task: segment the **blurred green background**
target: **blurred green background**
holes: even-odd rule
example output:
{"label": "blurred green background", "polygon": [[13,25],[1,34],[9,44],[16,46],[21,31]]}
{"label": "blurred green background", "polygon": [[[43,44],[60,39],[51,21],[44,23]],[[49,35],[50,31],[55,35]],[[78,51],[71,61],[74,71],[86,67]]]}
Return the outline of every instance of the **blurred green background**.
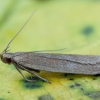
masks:
{"label": "blurred green background", "polygon": [[[9,41],[18,31],[29,17],[34,10],[36,10],[35,14],[34,15],[30,21],[25,27],[20,34],[13,42],[11,45],[11,51],[15,52],[16,51],[24,51],[45,50],[59,49],[63,48],[67,48],[66,52],[65,50],[60,52],[72,53],[91,54],[96,54],[100,52],[94,52],[94,50],[92,51],[95,42],[99,41],[99,31],[100,33],[99,22],[100,16],[99,12],[100,8],[100,4],[98,0],[89,0],[85,1],[79,0],[32,0],[8,0],[5,2],[6,1],[1,1],[0,6],[0,33],[1,33],[0,38],[1,51],[3,50]],[[97,47],[98,47],[99,50],[99,44]],[[97,50],[97,48],[94,49]],[[79,51],[80,48],[80,53]]]}
{"label": "blurred green background", "polygon": [[[6,1],[0,0],[0,52],[2,52],[5,48],[7,44],[13,37],[23,25],[35,9],[36,11],[31,19],[18,36],[11,44],[10,47],[10,52],[23,52],[43,50],[56,50],[58,49],[67,48],[67,49],[59,51],[59,53],[72,54],[79,54],[100,55],[100,1],[98,0],[42,0],[4,0]],[[31,83],[25,83],[22,78],[16,70],[13,65],[6,65],[1,62],[0,63],[0,100],[56,100],[95,100],[93,99],[98,100],[100,99],[99,87],[100,83],[100,78],[97,76],[74,75],[72,75],[68,74],[67,76],[62,74],[57,73],[53,73],[43,72],[39,74],[44,77],[45,77],[50,80],[53,84],[44,83],[40,80],[37,81],[39,82]],[[24,72],[26,76],[30,75]]]}

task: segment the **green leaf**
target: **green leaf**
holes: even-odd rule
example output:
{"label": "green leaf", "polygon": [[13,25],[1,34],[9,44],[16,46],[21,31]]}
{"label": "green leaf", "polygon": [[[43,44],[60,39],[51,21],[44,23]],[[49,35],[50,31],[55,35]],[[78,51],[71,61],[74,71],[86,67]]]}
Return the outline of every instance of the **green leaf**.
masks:
{"label": "green leaf", "polygon": [[[9,52],[26,52],[42,50],[55,50],[67,47],[67,49],[65,50],[57,51],[57,53],[74,54],[83,54],[94,55],[92,54],[100,55],[100,46],[99,48],[100,42],[100,21],[99,23],[100,17],[100,2],[96,0],[89,0],[85,1],[79,0],[27,0],[8,0],[7,2],[0,0],[0,11],[1,9],[0,16],[0,48],[1,52],[4,50],[7,44],[13,37],[18,31],[29,17],[34,10],[36,9],[36,11],[33,17],[21,32],[15,40],[11,43],[10,47],[11,51]],[[25,81],[15,68],[14,65],[7,65],[1,62],[0,63],[0,100],[95,100],[93,99],[98,100],[100,99],[100,89],[99,82],[100,84],[100,79],[99,75],[79,75],[64,73],[66,74],[60,73],[54,73],[41,71],[38,75],[47,79],[52,83],[50,84],[39,79],[33,76],[34,82],[29,82]],[[24,71],[23,70],[24,75],[28,78],[30,78],[30,74],[29,74]]]}

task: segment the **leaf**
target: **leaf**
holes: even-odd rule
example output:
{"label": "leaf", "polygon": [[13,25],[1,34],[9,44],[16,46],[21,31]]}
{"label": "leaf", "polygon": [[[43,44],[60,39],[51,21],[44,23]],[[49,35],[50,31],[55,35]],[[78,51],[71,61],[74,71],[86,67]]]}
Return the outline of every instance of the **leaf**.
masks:
{"label": "leaf", "polygon": [[[47,50],[61,49],[62,48],[67,47],[67,50],[63,50],[58,53],[75,54],[88,54],[92,55],[94,54],[99,55],[100,53],[100,46],[99,48],[100,42],[100,28],[99,24],[100,14],[99,15],[100,9],[100,2],[95,0],[89,1],[90,0],[85,1],[69,0],[65,1],[65,0],[60,1],[54,0],[55,1],[45,0],[9,0],[6,2],[4,2],[0,0],[1,13],[0,22],[0,47],[1,52],[2,52],[7,44],[21,27],[31,14],[33,10],[37,9],[33,17],[21,32],[17,38],[11,43],[10,47],[11,51],[10,52],[26,51]],[[66,74],[58,73],[53,73],[41,71],[42,72],[38,74],[47,79],[52,83],[50,84],[39,79],[33,76],[34,82],[29,82],[25,81],[22,77],[17,71],[13,65],[7,65],[0,62],[0,100],[56,100],[94,100],[92,99],[99,100],[100,98],[100,91],[99,87],[100,79],[99,75],[79,75],[64,73]],[[31,78],[29,74],[23,71],[24,75],[28,78]]]}

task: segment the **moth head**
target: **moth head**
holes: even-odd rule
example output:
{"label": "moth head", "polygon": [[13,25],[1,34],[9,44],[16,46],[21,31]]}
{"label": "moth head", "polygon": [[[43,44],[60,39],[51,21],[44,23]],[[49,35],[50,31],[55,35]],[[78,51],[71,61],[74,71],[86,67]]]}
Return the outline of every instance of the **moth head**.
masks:
{"label": "moth head", "polygon": [[2,62],[7,64],[11,64],[12,63],[11,59],[12,58],[6,57],[2,54],[0,54],[0,57]]}

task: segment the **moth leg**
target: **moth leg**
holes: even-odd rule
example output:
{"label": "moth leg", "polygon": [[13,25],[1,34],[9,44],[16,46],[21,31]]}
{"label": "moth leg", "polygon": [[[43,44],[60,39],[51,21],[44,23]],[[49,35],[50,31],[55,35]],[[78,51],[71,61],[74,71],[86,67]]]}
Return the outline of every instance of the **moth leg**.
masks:
{"label": "moth leg", "polygon": [[31,74],[34,75],[42,80],[47,82],[50,83],[51,83],[51,82],[44,78],[43,78],[40,76],[31,71],[27,69],[21,65],[18,64],[19,66]]}
{"label": "moth leg", "polygon": [[18,72],[20,73],[25,80],[30,82],[31,81],[31,82],[34,81],[36,80],[31,80],[30,80],[26,78],[25,77],[17,66],[17,64],[15,63],[13,63]]}

